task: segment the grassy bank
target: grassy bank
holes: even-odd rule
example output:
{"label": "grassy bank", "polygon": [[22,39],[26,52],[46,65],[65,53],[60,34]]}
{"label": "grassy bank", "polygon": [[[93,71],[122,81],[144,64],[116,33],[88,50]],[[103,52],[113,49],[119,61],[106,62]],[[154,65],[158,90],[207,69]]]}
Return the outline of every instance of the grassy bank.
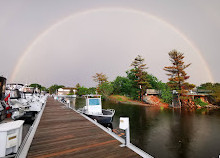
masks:
{"label": "grassy bank", "polygon": [[143,102],[130,99],[129,97],[118,95],[112,95],[108,97],[109,100],[117,103],[128,104],[140,105],[145,106],[152,106],[149,104],[147,104]]}
{"label": "grassy bank", "polygon": [[149,103],[147,103],[139,101],[133,100],[128,97],[119,95],[112,95],[108,97],[109,100],[117,103],[128,104],[138,105],[145,106],[150,106],[159,107],[168,108],[168,104],[161,102],[159,98],[154,96],[147,98],[149,99]]}

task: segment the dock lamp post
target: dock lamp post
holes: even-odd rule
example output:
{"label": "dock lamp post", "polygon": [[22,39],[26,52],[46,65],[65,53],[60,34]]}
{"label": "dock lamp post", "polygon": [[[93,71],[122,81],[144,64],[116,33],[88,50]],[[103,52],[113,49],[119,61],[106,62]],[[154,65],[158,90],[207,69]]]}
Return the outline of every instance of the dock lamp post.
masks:
{"label": "dock lamp post", "polygon": [[130,132],[129,121],[129,117],[120,117],[120,121],[119,128],[125,130],[125,135],[126,139],[125,140],[125,144],[122,144],[121,147],[122,147],[126,146],[130,144]]}

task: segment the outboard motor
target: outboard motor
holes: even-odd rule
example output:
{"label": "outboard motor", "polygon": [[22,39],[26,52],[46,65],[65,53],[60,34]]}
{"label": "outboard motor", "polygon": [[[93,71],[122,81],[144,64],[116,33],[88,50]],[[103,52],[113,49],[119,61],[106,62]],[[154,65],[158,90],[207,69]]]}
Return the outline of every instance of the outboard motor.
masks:
{"label": "outboard motor", "polygon": [[6,82],[6,78],[2,77],[0,77],[0,122],[5,119],[6,115],[6,108],[5,110],[6,106],[6,105],[4,101],[5,96]]}

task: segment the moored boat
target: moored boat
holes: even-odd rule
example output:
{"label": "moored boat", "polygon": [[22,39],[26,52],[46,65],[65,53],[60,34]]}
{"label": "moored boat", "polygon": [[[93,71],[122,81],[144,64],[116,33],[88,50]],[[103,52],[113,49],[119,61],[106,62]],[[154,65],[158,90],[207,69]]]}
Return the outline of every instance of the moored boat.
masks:
{"label": "moored boat", "polygon": [[102,95],[85,95],[86,99],[86,106],[82,109],[81,110],[82,113],[95,120],[99,123],[102,124],[108,124],[112,122],[113,120],[114,115],[115,111],[114,109],[102,109],[101,96]]}
{"label": "moored boat", "polygon": [[6,106],[7,106],[4,100],[5,96],[6,82],[6,78],[0,76],[0,122],[5,119],[6,115]]}

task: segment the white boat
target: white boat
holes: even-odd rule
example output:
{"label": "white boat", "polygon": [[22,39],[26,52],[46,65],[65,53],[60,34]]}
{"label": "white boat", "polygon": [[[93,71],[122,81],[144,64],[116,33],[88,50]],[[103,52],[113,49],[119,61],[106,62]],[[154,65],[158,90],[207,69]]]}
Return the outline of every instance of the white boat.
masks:
{"label": "white boat", "polygon": [[6,82],[6,78],[0,76],[0,122],[5,119],[6,115],[6,106],[7,106],[5,102],[4,101],[5,96]]}
{"label": "white boat", "polygon": [[[39,90],[38,92],[34,87],[24,86],[18,90],[17,87],[12,84],[9,84],[11,85],[7,87],[14,87],[12,88],[8,88],[10,96],[8,102],[11,107],[12,108],[10,112],[12,113],[12,119],[16,120],[22,117],[29,120],[33,121],[35,119],[35,115],[39,112],[41,111],[42,107],[46,100],[46,95],[42,94],[41,95]],[[21,85],[20,83],[19,85]]]}
{"label": "white boat", "polygon": [[112,122],[113,120],[114,115],[115,111],[114,109],[102,109],[101,96],[102,95],[85,95],[86,99],[86,106],[83,108],[81,110],[82,113],[95,120],[99,123],[102,124],[108,124]]}

